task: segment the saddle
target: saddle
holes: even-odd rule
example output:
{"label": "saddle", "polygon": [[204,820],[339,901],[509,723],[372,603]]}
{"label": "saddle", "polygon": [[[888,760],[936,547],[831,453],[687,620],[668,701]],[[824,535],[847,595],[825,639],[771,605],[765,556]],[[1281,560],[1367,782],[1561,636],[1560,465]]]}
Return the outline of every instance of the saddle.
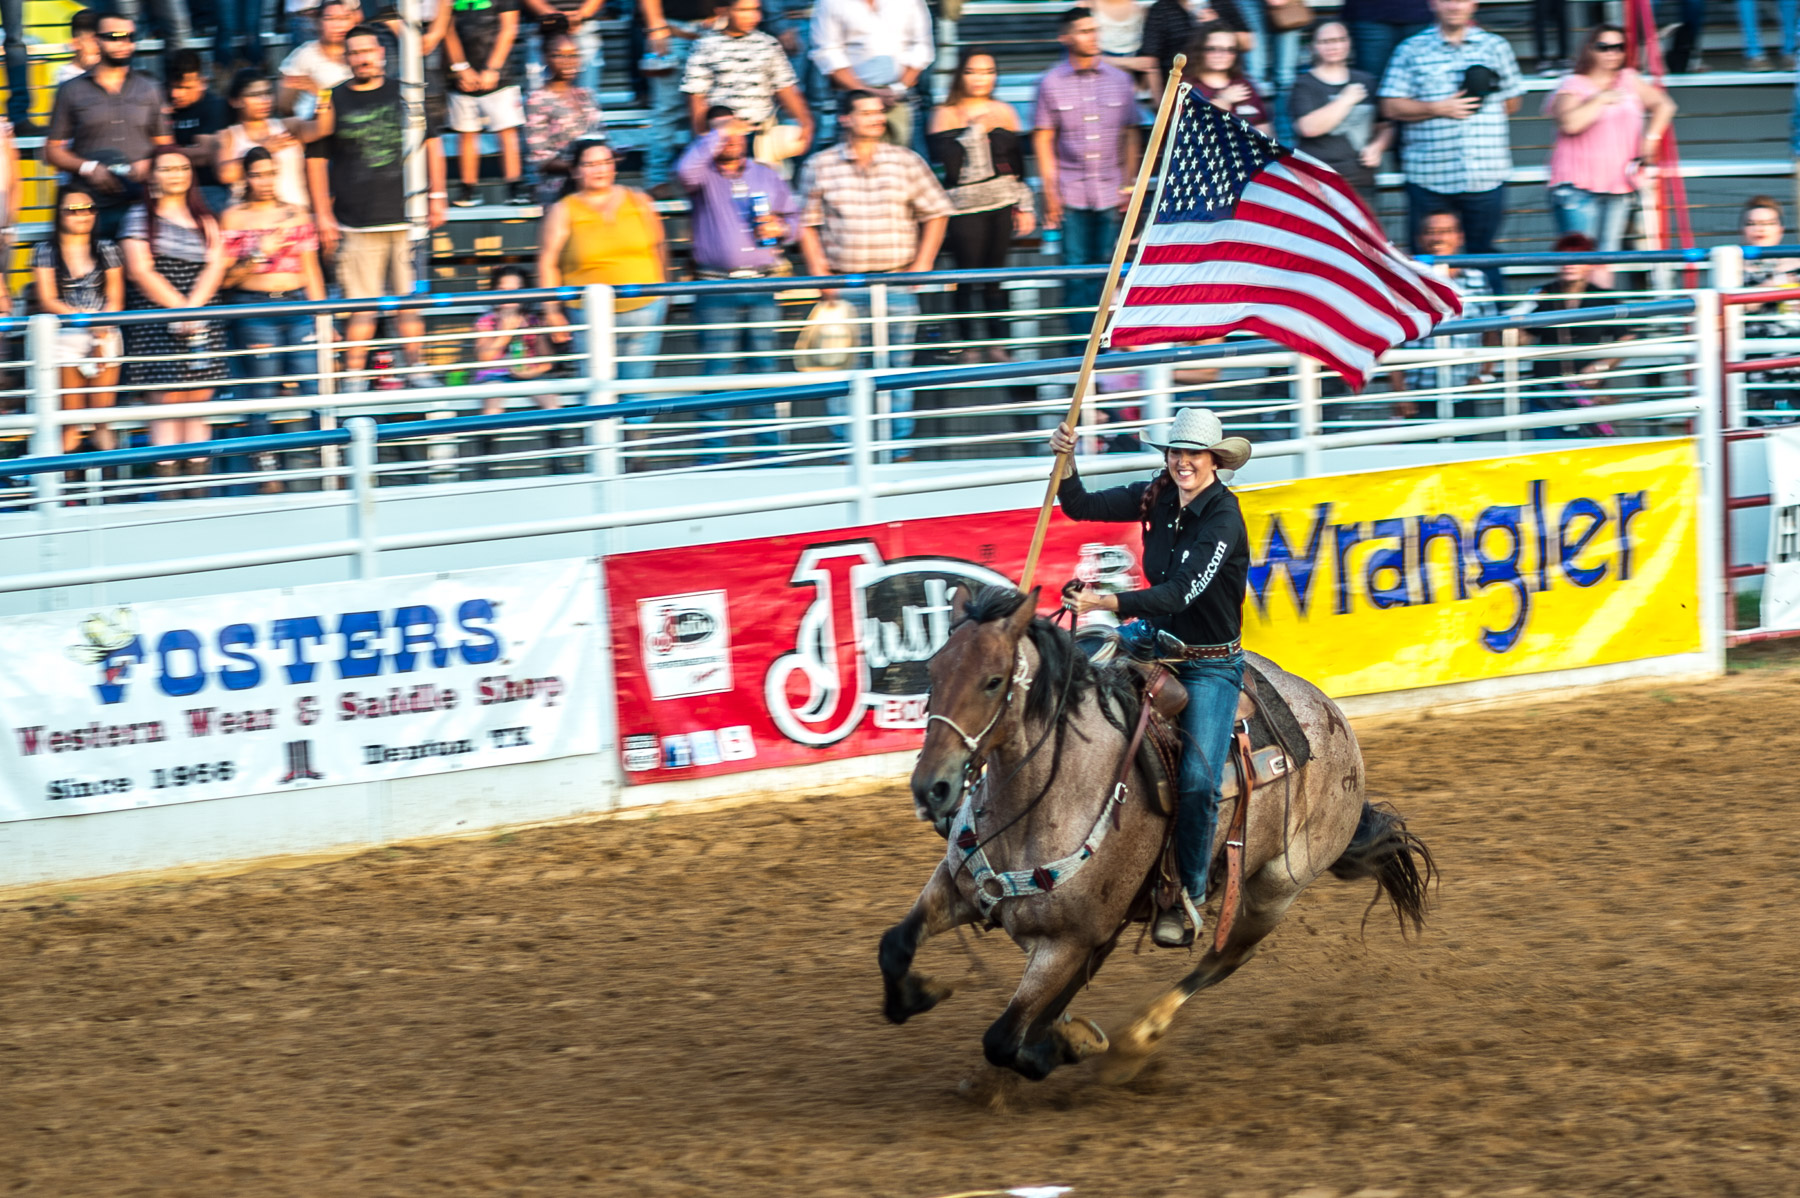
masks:
{"label": "saddle", "polygon": [[[1236,727],[1220,787],[1221,801],[1233,801],[1230,824],[1217,846],[1226,868],[1211,871],[1212,888],[1225,887],[1214,945],[1222,947],[1235,915],[1241,885],[1248,801],[1236,802],[1247,788],[1251,794],[1302,767],[1310,758],[1310,745],[1284,698],[1252,662],[1247,661],[1235,716]],[[1144,797],[1154,811],[1170,820],[1156,871],[1146,882],[1145,894],[1155,911],[1168,910],[1181,902],[1181,881],[1175,853],[1175,825],[1181,745],[1177,720],[1188,701],[1187,691],[1161,660],[1127,659],[1121,664],[1136,676],[1135,685],[1143,705],[1140,734],[1133,737],[1136,764],[1148,783]],[[1118,636],[1083,638],[1083,646],[1099,664],[1120,659]],[[1157,649],[1177,659],[1180,641],[1161,632]],[[1207,896],[1193,896],[1202,904]]]}

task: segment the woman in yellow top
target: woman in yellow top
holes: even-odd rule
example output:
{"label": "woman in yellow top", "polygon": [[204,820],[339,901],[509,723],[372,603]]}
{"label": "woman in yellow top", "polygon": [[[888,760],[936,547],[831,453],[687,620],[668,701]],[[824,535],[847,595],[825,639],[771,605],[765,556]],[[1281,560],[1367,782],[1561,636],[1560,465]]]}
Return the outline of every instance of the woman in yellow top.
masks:
{"label": "woman in yellow top", "polygon": [[[540,242],[539,279],[544,288],[599,283],[612,285],[661,283],[667,279],[666,252],[661,220],[647,194],[617,184],[615,154],[605,142],[583,139],[570,147],[571,173],[564,196],[545,214]],[[668,297],[620,298],[615,301],[617,379],[651,378],[668,311]],[[566,344],[570,335],[562,304],[552,300],[542,306],[552,339]],[[577,339],[578,351],[586,338]]]}

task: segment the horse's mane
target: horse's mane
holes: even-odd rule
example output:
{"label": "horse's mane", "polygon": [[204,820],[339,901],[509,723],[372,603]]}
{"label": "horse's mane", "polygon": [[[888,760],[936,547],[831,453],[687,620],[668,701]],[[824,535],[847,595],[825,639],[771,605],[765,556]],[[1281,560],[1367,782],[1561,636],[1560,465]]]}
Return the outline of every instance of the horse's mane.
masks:
{"label": "horse's mane", "polygon": [[[1061,754],[1062,727],[1090,692],[1100,698],[1099,709],[1106,720],[1127,735],[1138,714],[1139,695],[1120,670],[1097,671],[1068,631],[1041,616],[1034,616],[1027,633],[1040,659],[1039,671],[1027,699],[1025,714],[1028,720],[1057,723],[1057,758]],[[1008,586],[989,585],[964,602],[962,620],[979,624],[1003,620],[1013,615],[1028,598],[1023,592]]]}

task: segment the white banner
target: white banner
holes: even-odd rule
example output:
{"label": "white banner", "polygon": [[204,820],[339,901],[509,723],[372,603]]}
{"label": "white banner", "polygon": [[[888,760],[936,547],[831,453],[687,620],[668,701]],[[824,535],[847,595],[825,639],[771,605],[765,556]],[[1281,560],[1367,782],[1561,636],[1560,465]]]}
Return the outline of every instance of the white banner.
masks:
{"label": "white banner", "polygon": [[1769,539],[1761,607],[1761,627],[1769,629],[1800,629],[1800,429],[1791,428],[1771,429],[1766,438],[1771,497]]}
{"label": "white banner", "polygon": [[419,775],[596,752],[599,746],[598,582],[595,562],[576,560],[138,604],[0,619],[0,822],[107,811]]}

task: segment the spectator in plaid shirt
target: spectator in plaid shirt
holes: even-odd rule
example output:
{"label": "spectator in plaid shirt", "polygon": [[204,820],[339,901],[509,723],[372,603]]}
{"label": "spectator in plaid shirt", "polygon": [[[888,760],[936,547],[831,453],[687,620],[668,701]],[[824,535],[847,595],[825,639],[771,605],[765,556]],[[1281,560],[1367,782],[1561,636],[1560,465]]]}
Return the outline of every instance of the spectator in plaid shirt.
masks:
{"label": "spectator in plaid shirt", "polygon": [[1508,118],[1521,104],[1523,85],[1513,52],[1503,39],[1474,25],[1477,0],[1431,0],[1437,25],[1404,41],[1396,51],[1380,87],[1382,116],[1407,125],[1401,147],[1409,210],[1409,243],[1418,252],[1424,218],[1440,211],[1457,214],[1470,253],[1491,253],[1504,215],[1504,185],[1512,170]]}
{"label": "spectator in plaid shirt", "polygon": [[[1392,372],[1388,378],[1394,391],[1462,388],[1491,374],[1492,363],[1462,359],[1448,365]],[[1485,274],[1440,261],[1433,264],[1433,271],[1451,283],[1463,300],[1462,318],[1478,319],[1497,315],[1496,305]],[[1454,213],[1444,212],[1431,215],[1422,222],[1421,251],[1439,259],[1463,253],[1464,239],[1460,223]],[[1412,343],[1406,348],[1470,349],[1497,342],[1494,334],[1452,333]],[[1422,415],[1419,402],[1403,398],[1394,403],[1393,414],[1397,419],[1413,419]],[[1476,399],[1457,399],[1455,415],[1462,416],[1476,415]]]}
{"label": "spectator in plaid shirt", "polygon": [[[845,142],[810,157],[801,178],[801,245],[809,275],[930,271],[935,261],[954,206],[926,162],[912,151],[883,142],[888,117],[886,102],[873,92],[853,91],[846,94],[839,123],[849,131]],[[920,310],[916,293],[895,287],[887,292],[888,316],[901,318],[889,326],[889,365],[904,368],[911,365],[914,322]],[[869,315],[870,293],[859,289],[846,297],[863,318]],[[911,392],[895,392],[890,406],[895,413],[911,412]],[[905,440],[912,436],[912,419],[893,420],[892,439]],[[832,415],[843,414],[845,400],[832,400]],[[827,288],[825,298],[837,298],[837,290]]]}

